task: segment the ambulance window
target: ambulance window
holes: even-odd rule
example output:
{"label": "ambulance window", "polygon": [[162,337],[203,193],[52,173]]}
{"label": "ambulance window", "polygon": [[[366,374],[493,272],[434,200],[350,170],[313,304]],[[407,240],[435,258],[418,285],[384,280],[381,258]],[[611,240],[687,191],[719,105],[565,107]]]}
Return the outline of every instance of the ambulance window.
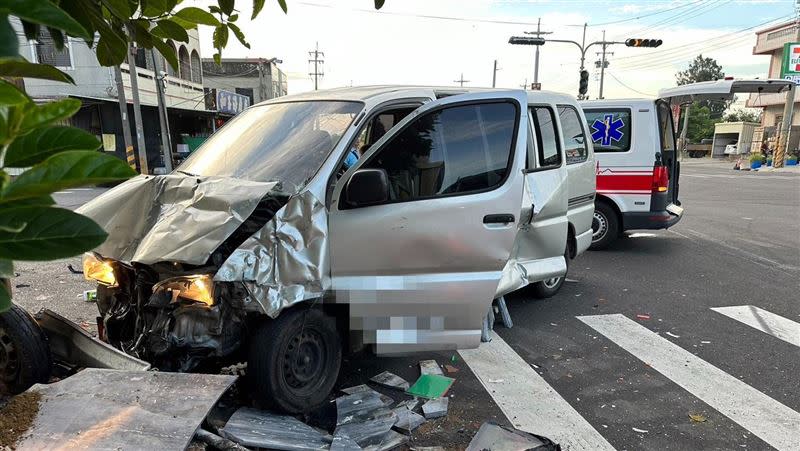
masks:
{"label": "ambulance window", "polygon": [[674,131],[671,111],[668,105],[660,102],[658,105],[658,111],[659,129],[661,137],[661,150],[663,151],[676,149]]}
{"label": "ambulance window", "polygon": [[555,126],[555,117],[552,109],[545,107],[532,107],[530,110],[535,132],[538,163],[539,168],[552,166],[557,167],[561,165],[561,155],[558,143],[556,127]]}
{"label": "ambulance window", "polygon": [[564,140],[566,159],[567,164],[574,164],[586,161],[588,157],[588,150],[585,137],[584,129],[575,107],[563,105],[558,107],[558,111]]}
{"label": "ambulance window", "polygon": [[617,109],[609,109],[595,110],[589,109],[584,111],[595,152],[625,152],[631,149],[631,110],[626,108],[619,108]]}

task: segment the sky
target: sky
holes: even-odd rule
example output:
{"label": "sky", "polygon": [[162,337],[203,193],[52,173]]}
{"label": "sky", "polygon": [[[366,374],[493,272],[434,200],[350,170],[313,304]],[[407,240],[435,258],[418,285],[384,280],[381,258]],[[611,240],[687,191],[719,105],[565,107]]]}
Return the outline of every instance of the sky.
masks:
{"label": "sky", "polygon": [[[752,54],[756,30],[792,19],[796,7],[793,0],[465,0],[386,0],[385,6],[376,12],[372,0],[287,0],[288,14],[283,13],[276,0],[268,0],[260,15],[251,23],[251,1],[237,0],[240,18],[237,22],[252,46],[248,50],[231,37],[223,57],[279,58],[284,62],[279,66],[288,76],[289,94],[314,89],[309,74],[308,52],[318,44],[324,55],[324,75],[319,88],[381,84],[414,84],[456,86],[463,73],[466,86],[492,86],[493,61],[497,59],[496,87],[516,88],[533,81],[535,47],[508,45],[508,37],[536,30],[537,19],[541,18],[541,30],[551,32],[545,38],[580,41],[586,23],[586,43],[601,40],[605,31],[607,40],[623,41],[627,38],[660,38],[664,44],[658,48],[629,48],[619,44],[610,46],[604,88],[604,98],[653,97],[659,89],[675,85],[675,73],[686,68],[690,60],[700,53],[715,58],[727,74],[736,77],[766,77],[769,57]],[[540,48],[539,80],[542,89],[577,94],[581,51],[573,44],[549,42]],[[599,71],[594,68],[600,46],[595,45],[586,52],[586,67],[590,72],[589,97],[598,97]],[[200,27],[203,58],[213,56],[210,27]],[[208,4],[208,0],[193,0],[199,4]]]}

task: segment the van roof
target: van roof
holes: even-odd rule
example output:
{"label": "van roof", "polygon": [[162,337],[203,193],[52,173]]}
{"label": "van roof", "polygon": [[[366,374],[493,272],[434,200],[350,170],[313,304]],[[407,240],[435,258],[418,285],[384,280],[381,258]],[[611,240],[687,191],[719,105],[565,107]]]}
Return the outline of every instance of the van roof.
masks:
{"label": "van roof", "polygon": [[[500,91],[506,91],[510,89],[498,88],[486,88],[474,87],[464,88],[448,86],[396,85],[375,85],[371,86],[345,87],[313,91],[274,98],[258,104],[287,102],[285,101],[319,100],[363,101],[376,96],[407,91],[429,90],[439,97],[475,92]],[[557,103],[574,102],[574,97],[565,94],[547,91],[526,91],[530,102],[532,100]]]}
{"label": "van roof", "polygon": [[640,108],[653,106],[654,99],[640,98],[630,98],[628,99],[603,99],[579,101],[580,107],[586,108],[612,106],[616,107],[627,106]]}

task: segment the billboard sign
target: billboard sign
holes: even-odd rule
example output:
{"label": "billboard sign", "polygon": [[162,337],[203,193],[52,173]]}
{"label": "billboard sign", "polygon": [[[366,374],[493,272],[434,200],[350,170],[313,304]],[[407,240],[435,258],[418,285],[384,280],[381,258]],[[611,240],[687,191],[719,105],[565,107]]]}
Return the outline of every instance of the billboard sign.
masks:
{"label": "billboard sign", "polygon": [[781,72],[781,79],[790,80],[796,84],[800,84],[800,43],[794,42],[796,43],[788,43],[784,44],[782,65]]}
{"label": "billboard sign", "polygon": [[250,105],[250,100],[247,96],[222,90],[217,90],[216,95],[216,104],[218,112],[235,115],[243,111]]}

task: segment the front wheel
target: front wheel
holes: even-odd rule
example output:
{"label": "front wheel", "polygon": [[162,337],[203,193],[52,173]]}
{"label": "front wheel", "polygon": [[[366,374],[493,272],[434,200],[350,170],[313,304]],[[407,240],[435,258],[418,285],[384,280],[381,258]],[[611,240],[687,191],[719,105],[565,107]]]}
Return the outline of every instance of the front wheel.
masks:
{"label": "front wheel", "polygon": [[599,250],[606,249],[618,236],[620,229],[619,219],[615,211],[607,204],[603,202],[599,202],[595,204],[592,225],[592,229],[593,233],[592,237],[591,250]]}
{"label": "front wheel", "polygon": [[337,332],[334,319],[317,310],[303,310],[297,309],[282,313],[277,319],[262,324],[255,332],[250,341],[248,367],[248,376],[257,401],[264,406],[275,407],[288,413],[294,414],[310,412],[324,403],[338,378],[342,354],[341,341]]}
{"label": "front wheel", "polygon": [[16,305],[12,305],[11,309],[0,314],[0,393],[18,394],[26,390],[35,383],[46,383],[49,379],[52,367],[52,358],[45,334],[32,317],[23,309]]}
{"label": "front wheel", "polygon": [[[566,279],[566,273],[564,276],[551,278],[532,284],[531,294],[538,299],[543,299],[551,297],[559,292]],[[570,264],[570,249],[571,245],[568,239],[567,248],[564,255],[568,272]]]}

